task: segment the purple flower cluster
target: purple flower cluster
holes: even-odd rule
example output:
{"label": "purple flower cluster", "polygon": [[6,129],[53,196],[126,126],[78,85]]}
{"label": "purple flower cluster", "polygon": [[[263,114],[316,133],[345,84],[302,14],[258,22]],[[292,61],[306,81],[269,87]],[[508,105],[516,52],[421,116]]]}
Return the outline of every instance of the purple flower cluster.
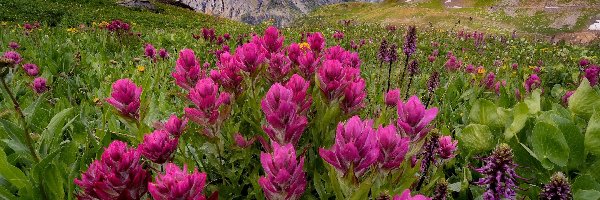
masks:
{"label": "purple flower cluster", "polygon": [[589,81],[591,86],[593,86],[597,85],[600,79],[600,67],[595,65],[592,65],[586,69],[585,70],[585,76],[588,80]]}
{"label": "purple flower cluster", "polygon": [[435,108],[426,109],[417,96],[412,96],[405,102],[399,101],[397,105],[397,109],[398,119],[397,124],[400,129],[403,136],[411,138],[412,141],[417,141],[425,137],[431,128],[429,126],[430,122],[437,116],[438,109],[434,107]]}
{"label": "purple flower cluster", "polygon": [[571,186],[568,181],[568,180],[563,173],[559,172],[558,172],[551,177],[551,181],[547,184],[544,185],[540,194],[540,199],[545,200],[568,200],[572,199]]}
{"label": "purple flower cluster", "polygon": [[158,174],[154,182],[148,183],[148,190],[153,199],[160,200],[180,199],[197,200],[206,200],[202,193],[206,183],[206,173],[199,173],[195,168],[193,173],[189,174],[186,166],[183,167],[183,170],[173,163],[170,163],[166,165],[164,174]]}
{"label": "purple flower cluster", "polygon": [[[219,87],[212,79],[208,78],[203,79],[199,80],[195,87],[191,89],[188,95],[188,99],[196,106],[194,108],[190,107],[184,109],[187,118],[200,125],[206,127],[213,125],[220,121],[220,117],[225,117],[221,113],[219,109],[223,106],[230,104],[230,94],[226,92],[219,92]],[[210,137],[214,137],[216,133],[205,132],[206,135]]]}
{"label": "purple flower cluster", "polygon": [[[302,102],[298,102],[294,100],[296,93],[292,90],[276,82],[269,90],[261,102],[261,107],[266,117],[267,125],[263,126],[263,129],[267,134],[273,143],[277,143],[281,145],[289,144],[290,143],[294,145],[298,142],[302,134],[308,123],[307,117],[303,115],[299,112],[302,110]],[[301,101],[307,100],[305,96]],[[306,95],[305,90],[303,95]]]}
{"label": "purple flower cluster", "polygon": [[176,63],[175,70],[172,75],[175,79],[175,83],[180,87],[186,90],[190,90],[195,86],[199,79],[205,78],[205,70],[202,69],[197,59],[196,59],[194,51],[190,49],[184,49],[180,51],[179,56]]}
{"label": "purple flower cluster", "polygon": [[273,149],[273,153],[261,153],[260,157],[260,161],[265,172],[265,176],[260,177],[258,181],[264,192],[267,199],[272,200],[288,199],[293,200],[300,199],[305,190],[307,184],[305,174],[303,170],[304,162],[304,157],[302,157],[298,160],[295,150],[292,144],[280,145],[276,143],[272,143]]}
{"label": "purple flower cluster", "polygon": [[106,29],[111,32],[128,32],[130,29],[130,25],[127,23],[120,20],[113,20],[110,24],[106,26]]}
{"label": "purple flower cluster", "polygon": [[149,134],[145,135],[143,141],[138,147],[143,156],[148,159],[155,163],[162,164],[170,160],[177,147],[179,137],[171,134],[167,131],[163,130],[157,130]]}
{"label": "purple flower cluster", "polygon": [[526,81],[525,80],[524,86],[527,92],[529,93],[538,88],[541,86],[541,80],[537,74],[531,74]]}
{"label": "purple flower cluster", "polygon": [[516,179],[520,177],[516,174],[515,169],[517,166],[513,160],[513,154],[511,149],[508,145],[503,143],[496,147],[490,156],[483,158],[484,165],[482,167],[475,169],[476,172],[481,173],[484,177],[479,179],[476,184],[485,186],[486,190],[483,195],[483,200],[499,200],[504,198],[513,200],[516,194],[515,189],[517,187],[516,183]]}
{"label": "purple flower cluster", "polygon": [[414,26],[409,26],[405,37],[405,41],[403,47],[403,51],[406,56],[406,57],[410,57],[416,50],[417,37],[416,32],[416,27]]}
{"label": "purple flower cluster", "polygon": [[[112,86],[112,90],[111,97],[106,99],[107,102],[115,107],[121,116],[132,119],[138,119],[139,117],[140,97],[142,92],[142,88],[136,85],[129,79],[121,79],[114,82]],[[35,80],[34,85],[35,87]]]}

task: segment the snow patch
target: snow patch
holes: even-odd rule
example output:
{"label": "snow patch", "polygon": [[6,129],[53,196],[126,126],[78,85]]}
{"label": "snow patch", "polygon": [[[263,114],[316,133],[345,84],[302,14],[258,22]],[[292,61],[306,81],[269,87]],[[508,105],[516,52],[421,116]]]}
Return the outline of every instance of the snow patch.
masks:
{"label": "snow patch", "polygon": [[600,20],[596,20],[596,23],[595,23],[591,25],[590,25],[588,29],[591,30],[595,30],[600,31]]}

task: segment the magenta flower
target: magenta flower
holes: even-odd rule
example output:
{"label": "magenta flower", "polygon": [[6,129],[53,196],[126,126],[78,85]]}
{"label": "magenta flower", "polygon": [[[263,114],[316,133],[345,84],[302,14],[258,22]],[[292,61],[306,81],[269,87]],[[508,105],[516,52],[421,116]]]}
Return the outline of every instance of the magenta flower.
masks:
{"label": "magenta flower", "polygon": [[270,58],[270,62],[268,67],[267,70],[267,75],[270,80],[274,82],[279,82],[283,81],[291,69],[291,63],[290,59],[282,53],[273,53]]}
{"label": "magenta flower", "polygon": [[600,75],[600,67],[593,65],[592,65],[585,70],[585,76],[588,80],[589,81],[591,86],[594,86],[598,84]]}
{"label": "magenta flower", "polygon": [[562,100],[563,105],[567,106],[568,104],[569,98],[573,95],[575,91],[568,91],[563,95]]}
{"label": "magenta flower", "polygon": [[167,122],[164,125],[164,130],[165,130],[175,137],[179,137],[183,133],[188,122],[188,118],[180,119],[176,116],[178,115],[171,115]]}
{"label": "magenta flower", "polygon": [[211,42],[215,40],[216,38],[215,30],[211,28],[203,28],[201,29],[202,33],[202,36],[205,41]]}
{"label": "magenta flower", "polygon": [[319,86],[321,90],[326,96],[328,100],[334,99],[342,95],[347,83],[345,82],[344,77],[345,79],[344,69],[341,63],[337,60],[328,60],[323,63],[322,67],[318,69],[317,77],[319,82]]}
{"label": "magenta flower", "polygon": [[306,78],[312,78],[319,63],[319,58],[317,58],[315,54],[311,51],[306,51],[308,52],[302,53],[298,56],[298,70],[303,77]]}
{"label": "magenta flower", "polygon": [[528,93],[535,89],[540,87],[541,85],[541,80],[538,76],[537,74],[531,74],[527,80],[526,80],[524,84],[525,88]]}
{"label": "magenta flower", "polygon": [[[372,127],[372,121],[368,120],[362,121],[358,116],[354,116],[345,123],[339,123],[336,131],[335,144],[328,150],[321,148],[319,150],[319,155],[328,163],[335,167],[338,171],[344,175],[352,173],[357,177],[361,177],[372,165],[376,163],[379,156],[379,150],[375,133]],[[348,171],[351,169],[355,170],[352,172]]]}
{"label": "magenta flower", "polygon": [[325,56],[326,60],[337,60],[340,62],[344,63],[348,54],[348,52],[340,46],[338,45],[334,46],[333,46],[327,49],[324,56]]}
{"label": "magenta flower", "polygon": [[393,200],[431,200],[431,198],[418,194],[419,195],[411,196],[410,192],[411,193],[409,189],[405,189],[402,194],[394,196]]}
{"label": "magenta flower", "polygon": [[19,48],[20,46],[18,43],[11,41],[8,46],[9,46],[10,49],[15,50]]}
{"label": "magenta flower", "polygon": [[230,97],[229,93],[225,92],[219,92],[218,90],[219,86],[213,82],[213,80],[209,78],[205,78],[200,80],[199,80],[194,89],[191,90],[188,96],[189,99],[193,102],[196,107],[194,108],[185,108],[185,113],[186,117],[198,124],[203,126],[207,126],[212,125],[216,123],[220,116],[219,108],[223,105],[226,105],[230,103]]}
{"label": "magenta flower", "polygon": [[362,101],[364,100],[366,96],[365,85],[365,81],[361,78],[356,81],[351,83],[346,87],[344,91],[344,95],[342,100],[341,105],[342,110],[346,113],[354,113],[361,109],[366,104]]}
{"label": "magenta flower", "polygon": [[199,79],[204,78],[204,72],[201,68],[198,61],[195,56],[194,51],[190,49],[184,49],[179,52],[179,57],[176,62],[175,71],[171,74],[175,79],[176,84],[185,90],[189,90],[193,88],[196,84]]}
{"label": "magenta flower", "polygon": [[344,33],[340,31],[335,31],[334,35],[333,33],[333,38],[337,40],[342,40],[344,37]]}
{"label": "magenta flower", "polygon": [[310,85],[310,81],[306,80],[300,76],[296,74],[294,74],[286,84],[285,87],[292,91],[293,95],[292,99],[294,102],[298,107],[298,113],[305,115],[312,103],[312,97],[308,94],[308,90]]}
{"label": "magenta flower", "polygon": [[246,140],[239,132],[235,134],[234,135],[234,139],[236,146],[240,147],[241,148],[247,148],[255,142],[256,138],[251,138],[250,140]]}
{"label": "magenta flower", "polygon": [[160,52],[158,53],[161,58],[164,59],[168,58],[169,56],[169,54],[166,49],[162,48],[158,51]]}
{"label": "magenta flower", "polygon": [[263,46],[267,49],[269,53],[274,53],[279,51],[283,45],[284,40],[284,36],[280,36],[279,31],[276,27],[272,26],[270,26],[265,30],[264,35],[262,39],[263,42]]}
{"label": "magenta flower", "polygon": [[170,160],[177,147],[178,143],[178,137],[171,137],[170,133],[164,130],[157,130],[153,132],[144,136],[143,143],[139,144],[138,148],[142,155],[153,162],[158,164],[162,164]]}
{"label": "magenta flower", "polygon": [[24,29],[29,31],[30,30],[34,29],[33,28],[33,26],[31,24],[27,23],[26,22],[23,26]]}
{"label": "magenta flower", "polygon": [[309,44],[311,50],[315,52],[318,54],[325,48],[325,38],[324,38],[322,33],[318,32],[316,32],[311,34],[310,34],[307,39],[307,43]]}
{"label": "magenta flower", "polygon": [[518,68],[518,63],[513,63],[512,65],[512,69],[515,70],[519,69]]}
{"label": "magenta flower", "polygon": [[15,51],[7,51],[6,53],[5,51],[2,57],[9,59],[13,61],[15,65],[19,64],[22,60],[21,55]]}
{"label": "magenta flower", "polygon": [[436,60],[436,57],[432,55],[428,56],[428,60],[431,64],[432,63]]}
{"label": "magenta flower", "polygon": [[30,63],[28,63],[23,65],[23,68],[28,75],[31,76],[37,76],[39,73],[39,69],[37,65]]}
{"label": "magenta flower", "polygon": [[254,73],[258,67],[264,63],[266,59],[265,54],[267,54],[267,52],[260,46],[254,43],[247,43],[237,48],[236,51],[235,57],[236,57],[243,63],[243,67],[241,69],[245,71],[250,73]]}
{"label": "magenta flower", "polygon": [[300,108],[294,101],[294,92],[278,83],[274,83],[269,90],[261,102],[261,107],[266,117],[267,125],[263,125],[263,129],[272,141],[282,145],[290,143],[296,145],[308,123],[306,116],[298,114]]}
{"label": "magenta flower", "polygon": [[400,102],[400,90],[398,89],[393,89],[386,93],[385,98],[384,97],[386,106],[395,107],[397,104],[399,100]]}
{"label": "magenta flower", "polygon": [[142,88],[137,86],[129,79],[119,79],[113,83],[111,97],[106,99],[107,102],[117,109],[122,116],[132,118],[137,120],[139,116],[140,98],[142,92]]}
{"label": "magenta flower", "polygon": [[470,73],[472,74],[476,73],[476,71],[475,67],[471,64],[470,64],[465,67],[465,71],[466,73]]}
{"label": "magenta flower", "polygon": [[155,47],[151,44],[149,44],[149,43],[145,45],[145,53],[144,55],[149,58],[154,59],[156,55],[156,51]]}
{"label": "magenta flower", "polygon": [[165,174],[158,174],[155,181],[148,183],[148,190],[154,200],[160,200],[182,199],[189,200],[206,200],[202,193],[206,184],[206,173],[199,173],[195,168],[193,173],[189,174],[186,166],[184,164],[183,170],[173,163],[168,163],[165,168]]}
{"label": "magenta flower", "polygon": [[282,145],[273,142],[273,153],[261,153],[260,160],[263,168],[265,172],[265,176],[261,176],[258,181],[264,192],[267,199],[272,200],[293,200],[300,199],[306,188],[306,184],[305,172],[303,171],[304,157],[301,157],[299,161],[298,160],[294,148],[292,144]]}
{"label": "magenta flower", "polygon": [[589,65],[590,63],[591,62],[587,59],[583,58],[579,61],[579,65],[582,67],[585,67]]}
{"label": "magenta flower", "polygon": [[438,152],[440,157],[443,159],[447,159],[452,158],[456,155],[453,154],[456,149],[458,141],[454,140],[449,136],[443,136],[439,138],[439,148]]}
{"label": "magenta flower", "polygon": [[81,179],[75,179],[74,181],[82,190],[76,195],[80,199],[130,199],[134,200],[141,199],[147,191],[147,187],[152,178],[149,173],[145,170],[140,162],[140,153],[134,148],[129,148],[126,143],[116,140],[111,143],[105,150],[100,159],[92,162],[87,171],[82,174]]}
{"label": "magenta flower", "polygon": [[482,85],[486,87],[486,88],[490,90],[494,89],[495,78],[496,76],[493,72],[489,72],[483,80],[482,78]]}
{"label": "magenta flower", "polygon": [[403,138],[399,135],[397,133],[396,127],[392,124],[385,127],[381,126],[377,129],[376,133],[377,137],[377,141],[380,150],[378,159],[379,165],[382,169],[390,170],[398,168],[404,160],[406,153],[408,152],[410,139],[408,138]]}
{"label": "magenta flower", "polygon": [[220,55],[219,63],[217,63],[218,71],[211,71],[211,78],[215,81],[219,82],[219,84],[223,86],[227,91],[231,91],[235,92],[241,90],[240,85],[243,79],[240,73],[241,69],[242,69],[244,64],[234,57],[227,52]]}
{"label": "magenta flower", "polygon": [[346,67],[350,67],[358,69],[360,69],[361,61],[359,56],[357,52],[347,52],[345,58],[342,62]]}
{"label": "magenta flower", "polygon": [[454,55],[450,55],[449,58],[444,65],[447,70],[450,71],[455,71],[459,69],[462,65],[462,61],[458,60]]}
{"label": "magenta flower", "polygon": [[32,83],[32,86],[34,90],[37,94],[41,94],[47,91],[48,87],[47,86],[47,81],[45,78],[41,77],[38,77],[34,79]]}
{"label": "magenta flower", "polygon": [[436,116],[438,112],[438,108],[434,107],[430,109],[426,109],[417,96],[413,96],[405,103],[399,101],[397,106],[398,120],[397,122],[398,126],[402,131],[403,135],[412,138],[412,141],[416,141],[421,139],[428,133],[431,128],[427,127],[430,123]]}
{"label": "magenta flower", "polygon": [[302,53],[302,49],[301,51],[299,44],[295,43],[291,43],[287,48],[287,53],[288,57],[290,60],[294,65],[299,65],[298,58]]}

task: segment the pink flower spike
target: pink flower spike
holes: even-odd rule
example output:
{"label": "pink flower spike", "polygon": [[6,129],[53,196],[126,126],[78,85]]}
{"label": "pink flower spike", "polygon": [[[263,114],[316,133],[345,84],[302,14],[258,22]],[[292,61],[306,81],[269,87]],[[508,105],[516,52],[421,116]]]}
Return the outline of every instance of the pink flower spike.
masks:
{"label": "pink flower spike", "polygon": [[195,86],[198,80],[204,78],[205,73],[201,68],[198,61],[195,56],[194,51],[190,49],[184,49],[179,52],[179,57],[176,62],[175,71],[171,74],[175,79],[176,84],[185,90],[189,90]]}
{"label": "pink flower spike", "polygon": [[402,194],[394,196],[393,200],[431,200],[431,198],[418,194],[419,195],[411,196],[410,192],[411,193],[409,189],[405,189]]}
{"label": "pink flower spike", "polygon": [[387,94],[386,92],[385,99],[385,103],[387,106],[394,107],[398,104],[398,101],[400,101],[400,90],[398,89],[392,89],[394,90],[390,90]]}
{"label": "pink flower spike", "polygon": [[167,122],[164,125],[164,129],[168,132],[175,137],[177,137],[181,136],[184,131],[186,126],[188,122],[188,119],[186,118],[180,119],[176,116],[178,115],[171,115]]}
{"label": "pink flower spike", "polygon": [[404,136],[409,137],[414,141],[422,139],[430,130],[429,125],[432,120],[437,116],[438,110],[436,107],[430,109],[426,109],[417,96],[413,96],[405,103],[400,101],[397,107],[398,119],[397,124]]}
{"label": "pink flower spike", "polygon": [[153,199],[160,200],[180,199],[199,200],[204,200],[206,199],[203,193],[204,188],[206,185],[206,173],[199,173],[195,168],[193,173],[189,174],[186,166],[184,166],[182,171],[176,164],[168,163],[165,168],[165,174],[157,174],[155,182],[148,182],[148,190]]}
{"label": "pink flower spike", "polygon": [[457,145],[458,141],[454,140],[449,136],[443,136],[439,138],[439,151],[438,149],[439,154],[442,159],[449,159],[454,157],[455,155],[454,153],[457,147]]}
{"label": "pink flower spike", "polygon": [[142,88],[137,86],[129,79],[121,79],[114,82],[112,86],[112,90],[111,97],[106,99],[107,102],[117,109],[122,116],[132,118],[137,120],[139,116],[140,98],[142,92]]}
{"label": "pink flower spike", "polygon": [[153,162],[158,164],[162,164],[170,160],[177,147],[178,143],[178,137],[171,137],[170,133],[164,130],[157,130],[153,132],[144,136],[143,142],[138,146],[139,150],[143,156]]}
{"label": "pink flower spike", "polygon": [[262,166],[265,172],[265,176],[261,176],[258,181],[263,190],[267,199],[272,200],[278,200],[282,199],[291,200],[295,200],[300,199],[305,190],[307,184],[305,174],[303,170],[304,162],[304,157],[301,157],[298,161],[293,144],[281,145],[273,142],[273,153],[261,153],[260,158]]}

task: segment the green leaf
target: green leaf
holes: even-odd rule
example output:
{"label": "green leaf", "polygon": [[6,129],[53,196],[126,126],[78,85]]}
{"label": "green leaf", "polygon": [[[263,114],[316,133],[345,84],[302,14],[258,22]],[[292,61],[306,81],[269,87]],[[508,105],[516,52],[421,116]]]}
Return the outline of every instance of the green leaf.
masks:
{"label": "green leaf", "polygon": [[485,151],[490,150],[495,146],[494,138],[488,126],[479,124],[470,124],[464,128],[458,137],[460,141],[459,145],[472,152],[481,152]]}
{"label": "green leaf", "polygon": [[547,159],[559,166],[563,167],[567,164],[569,157],[569,148],[565,138],[562,133],[558,128],[551,124],[544,122],[538,122],[535,126],[532,132],[531,139],[532,150],[534,151],[538,159]]}
{"label": "green leaf", "polygon": [[588,126],[585,135],[585,142],[584,140],[585,148],[586,152],[589,152],[595,155],[600,155],[600,112],[595,112],[591,117],[588,123]]}
{"label": "green leaf", "polygon": [[353,193],[351,197],[348,199],[353,200],[357,200],[368,199],[369,193],[370,190],[373,183],[373,178],[371,177],[361,182],[359,186],[357,191]]}
{"label": "green leaf", "polygon": [[500,121],[499,122],[499,117],[497,113],[497,106],[492,102],[488,100],[484,99],[479,99],[472,107],[469,115],[469,119],[470,119],[472,123],[481,124],[491,126],[498,126],[502,125]]}
{"label": "green leaf", "polygon": [[55,150],[62,139],[60,135],[63,131],[64,127],[68,126],[69,122],[69,117],[73,114],[74,108],[68,108],[58,113],[52,118],[47,126],[44,130],[41,135],[41,140],[42,142],[40,146],[40,153],[46,154],[51,151]]}
{"label": "green leaf", "polygon": [[0,199],[7,200],[17,200],[19,199],[15,196],[9,191],[3,187],[0,187]]}
{"label": "green leaf", "polygon": [[600,199],[600,192],[599,192],[595,190],[580,190],[576,192],[575,192],[573,196],[574,200],[596,200]]}
{"label": "green leaf", "polygon": [[3,149],[0,148],[0,176],[2,177],[13,185],[18,189],[24,188],[27,187],[31,187],[31,185],[28,180],[24,173],[19,169],[8,162],[7,157]]}
{"label": "green leaf", "polygon": [[597,182],[595,180],[592,176],[587,174],[583,174],[583,175],[578,176],[575,180],[572,185],[573,191],[582,190],[600,190],[600,184]]}
{"label": "green leaf", "polygon": [[585,157],[584,150],[585,150],[584,143],[584,136],[574,122],[568,119],[558,115],[551,115],[553,120],[553,124],[557,126],[561,131],[566,140],[569,147],[569,161],[568,166],[573,169],[575,169],[581,165],[585,161]]}
{"label": "green leaf", "polygon": [[530,114],[535,114],[541,111],[541,91],[538,89],[537,89],[533,91],[530,96],[529,96],[524,99],[524,102],[527,106]]}
{"label": "green leaf", "polygon": [[568,106],[570,110],[578,115],[583,116],[584,118],[588,118],[594,113],[594,108],[600,105],[600,94],[595,90],[591,87],[589,82],[587,79],[583,79],[579,87],[575,92],[569,99]]}
{"label": "green leaf", "polygon": [[513,120],[509,127],[506,129],[504,135],[506,140],[509,140],[524,127],[528,119],[529,115],[529,109],[527,105],[527,104],[522,103],[518,103],[513,109]]}

